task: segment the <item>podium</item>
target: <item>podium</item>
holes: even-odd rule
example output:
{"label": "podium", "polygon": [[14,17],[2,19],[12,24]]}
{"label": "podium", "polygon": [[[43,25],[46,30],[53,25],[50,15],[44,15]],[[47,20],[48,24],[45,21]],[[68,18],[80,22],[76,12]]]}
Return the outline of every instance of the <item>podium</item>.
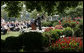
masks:
{"label": "podium", "polygon": [[36,30],[36,26],[33,22],[31,25],[32,30]]}

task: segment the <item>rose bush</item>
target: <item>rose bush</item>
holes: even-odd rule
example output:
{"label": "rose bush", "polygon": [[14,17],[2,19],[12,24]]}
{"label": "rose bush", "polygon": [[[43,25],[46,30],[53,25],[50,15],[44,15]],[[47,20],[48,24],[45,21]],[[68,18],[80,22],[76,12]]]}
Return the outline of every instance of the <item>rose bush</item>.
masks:
{"label": "rose bush", "polygon": [[56,29],[62,29],[64,28],[60,25],[56,25],[55,28]]}
{"label": "rose bush", "polygon": [[81,39],[71,38],[72,37],[67,38],[63,37],[65,38],[60,39],[54,43],[53,42],[50,44],[49,45],[49,50],[53,52],[75,52],[73,51],[78,52],[82,52],[83,50],[83,43]]}
{"label": "rose bush", "polygon": [[50,41],[54,41],[59,39],[62,34],[63,36],[62,30],[58,29],[53,29],[49,28],[50,30],[43,32],[43,36],[47,37],[47,39],[48,37]]}
{"label": "rose bush", "polygon": [[63,30],[63,35],[66,35],[66,37],[72,36],[74,33],[73,29],[69,27],[65,28]]}

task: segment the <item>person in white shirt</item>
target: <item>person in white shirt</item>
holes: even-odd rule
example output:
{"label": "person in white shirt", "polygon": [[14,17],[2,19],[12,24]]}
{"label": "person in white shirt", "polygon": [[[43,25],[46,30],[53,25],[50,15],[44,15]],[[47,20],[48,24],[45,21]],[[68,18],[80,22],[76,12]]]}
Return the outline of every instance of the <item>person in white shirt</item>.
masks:
{"label": "person in white shirt", "polygon": [[8,28],[8,27],[6,23],[3,23],[2,25],[2,29],[1,30],[3,33],[4,36],[7,32]]}

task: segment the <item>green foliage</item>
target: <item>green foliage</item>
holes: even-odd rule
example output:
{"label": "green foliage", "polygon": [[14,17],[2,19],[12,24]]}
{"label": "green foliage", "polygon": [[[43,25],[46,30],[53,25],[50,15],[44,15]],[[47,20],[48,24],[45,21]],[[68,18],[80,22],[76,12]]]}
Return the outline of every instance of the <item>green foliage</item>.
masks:
{"label": "green foliage", "polygon": [[[66,9],[68,7],[76,7],[77,6],[79,2],[77,1],[73,2],[75,1],[60,1],[58,5],[57,9],[60,13],[64,13],[64,9]],[[61,10],[61,8],[62,8],[62,9]]]}
{"label": "green foliage", "polygon": [[51,33],[51,37],[53,41],[54,39],[54,41],[58,39],[59,39],[59,35],[56,30],[52,30]]}
{"label": "green foliage", "polygon": [[75,28],[77,24],[75,23],[77,22],[71,22],[70,24],[71,28]]}
{"label": "green foliage", "polygon": [[24,52],[25,51],[32,51],[37,50],[37,51],[41,50],[43,46],[48,46],[49,42],[47,37],[43,37],[41,33],[35,32],[26,32],[21,34],[17,37],[11,36],[12,37],[7,37],[5,41],[3,40],[1,40],[1,45],[2,45],[1,49],[2,53],[4,51],[14,51],[19,52],[22,48]]}
{"label": "green foliage", "polygon": [[25,3],[27,11],[34,11],[32,10],[37,9],[37,11],[41,11],[41,1],[26,1],[23,3]]}
{"label": "green foliage", "polygon": [[5,2],[3,1],[1,1],[1,6],[4,5]]}
{"label": "green foliage", "polygon": [[1,11],[1,16],[4,18],[8,18],[8,12],[3,9]]}
{"label": "green foliage", "polygon": [[[39,12],[35,9],[32,11],[31,10],[30,17],[31,18],[37,18],[37,14],[39,13],[40,14],[42,13],[40,12]],[[42,16],[43,15],[41,15],[41,16]]]}
{"label": "green foliage", "polygon": [[48,15],[52,15],[52,14],[54,11],[54,6],[56,6],[56,2],[54,1],[49,2],[51,1],[42,1],[42,3],[41,3],[44,10],[44,11],[48,12]]}
{"label": "green foliage", "polygon": [[48,37],[44,37],[44,41],[42,42],[44,42],[44,46],[47,47],[48,47],[49,42],[49,38]]}
{"label": "green foliage", "polygon": [[53,25],[54,27],[60,23],[58,22],[54,22]]}
{"label": "green foliage", "polygon": [[63,34],[67,36],[66,37],[72,36],[74,32],[72,28],[68,27],[63,29]]}
{"label": "green foliage", "polygon": [[81,29],[76,27],[75,29],[74,27],[74,34],[76,37],[80,37],[83,36],[83,31],[81,31]]}
{"label": "green foliage", "polygon": [[83,16],[83,4],[82,6],[83,2],[81,0],[76,7],[76,8],[71,7],[67,7],[64,11],[68,16],[76,17],[81,16]]}
{"label": "green foliage", "polygon": [[71,26],[70,23],[67,22],[63,24],[64,29],[66,27],[70,27]]}
{"label": "green foliage", "polygon": [[81,29],[82,32],[83,30],[83,23],[81,23],[76,26]]}
{"label": "green foliage", "polygon": [[43,47],[44,41],[43,43],[44,40],[42,34],[37,32],[26,32],[22,34],[19,36],[20,41],[21,40],[24,47],[23,49],[26,51],[30,51],[39,50]]}
{"label": "green foliage", "polygon": [[48,32],[43,32],[43,36],[47,37],[49,40],[54,41],[58,40],[61,35],[62,35],[62,31],[59,29],[54,29],[56,30],[52,30]]}
{"label": "green foliage", "polygon": [[83,2],[81,1],[74,1],[76,2],[72,1],[11,1],[13,2],[9,1],[1,1],[1,5],[7,4],[6,11],[7,9],[9,17],[18,17],[20,13],[18,12],[20,12],[22,8],[21,8],[23,3],[24,5],[25,3],[27,11],[31,12],[32,11],[35,9],[39,12],[40,12],[44,11],[48,13],[48,15],[60,14],[74,16],[72,15],[77,16],[81,16],[83,13]]}
{"label": "green foliage", "polygon": [[63,31],[59,29],[55,29],[60,37],[61,36],[63,35],[63,33],[62,35]]}
{"label": "green foliage", "polygon": [[22,44],[22,42],[21,44],[18,38],[19,37],[10,36],[12,37],[7,37],[5,41],[5,45],[4,45],[6,50],[9,51],[19,51],[22,47],[21,48]]}
{"label": "green foliage", "polygon": [[42,26],[48,27],[52,26],[52,23],[50,22],[42,22]]}
{"label": "green foliage", "polygon": [[5,40],[2,40],[1,38],[1,52],[5,52],[5,45],[4,47],[5,43]]}
{"label": "green foliage", "polygon": [[83,36],[83,23],[81,23],[77,25],[74,29],[74,35],[78,37]]}
{"label": "green foliage", "polygon": [[5,8],[6,11],[8,11],[8,16],[11,17],[18,17],[20,15],[21,7],[23,6],[21,6],[19,1],[15,1],[11,2],[12,1],[7,1],[6,4],[7,6]]}
{"label": "green foliage", "polygon": [[83,23],[83,19],[82,20],[81,18],[80,23]]}

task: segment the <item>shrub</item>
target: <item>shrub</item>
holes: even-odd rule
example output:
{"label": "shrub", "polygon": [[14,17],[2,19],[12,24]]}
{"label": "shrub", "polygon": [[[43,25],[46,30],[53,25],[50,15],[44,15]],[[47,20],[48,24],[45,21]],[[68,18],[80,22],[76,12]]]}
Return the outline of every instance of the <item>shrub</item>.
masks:
{"label": "shrub", "polygon": [[80,22],[82,20],[78,19],[76,20]]}
{"label": "shrub", "polygon": [[82,20],[81,18],[80,23],[83,23],[83,19]]}
{"label": "shrub", "polygon": [[73,22],[69,23],[72,24],[70,26],[71,28],[75,28],[77,24],[75,23],[77,22]]}
{"label": "shrub", "polygon": [[51,27],[52,25],[52,23],[50,22],[42,22],[42,26],[47,27]]}
{"label": "shrub", "polygon": [[62,37],[63,33],[62,30],[58,29],[56,29],[56,30],[60,37],[61,35]]}
{"label": "shrub", "polygon": [[54,41],[59,39],[59,38],[62,34],[62,30],[58,29],[53,29],[55,30],[51,30],[47,32],[43,32],[43,36],[47,37],[50,41]]}
{"label": "shrub", "polygon": [[83,43],[81,39],[71,38],[72,37],[66,38],[65,37],[62,39],[60,39],[54,43],[52,42],[50,46],[49,47],[49,51],[54,52],[83,52]]}
{"label": "shrub", "polygon": [[51,23],[58,22],[58,20],[54,20],[56,21],[51,21]]}
{"label": "shrub", "polygon": [[7,37],[5,41],[5,47],[7,51],[19,51],[22,47],[22,42],[21,44],[18,38],[19,37],[16,37],[10,36],[12,37]]}
{"label": "shrub", "polygon": [[48,47],[49,42],[49,38],[48,37],[44,37],[44,41],[42,42],[44,42],[44,46],[47,47]]}
{"label": "shrub", "polygon": [[83,23],[81,23],[76,26],[81,29],[82,32],[83,30]]}
{"label": "shrub", "polygon": [[53,41],[57,41],[55,40],[59,39],[59,33],[58,35],[57,30],[52,30],[51,33],[51,37]]}
{"label": "shrub", "polygon": [[82,33],[81,29],[76,27],[75,29],[74,27],[74,35],[77,37],[83,36],[83,31]]}
{"label": "shrub", "polygon": [[64,23],[63,26],[64,28],[69,27],[71,27],[70,23]]}
{"label": "shrub", "polygon": [[68,38],[68,36],[72,36],[74,32],[73,29],[72,29],[69,27],[63,29],[63,34],[67,36]]}
{"label": "shrub", "polygon": [[18,37],[21,39],[22,39],[22,41],[24,48],[22,48],[26,51],[30,51],[39,50],[43,47],[44,41],[43,43],[44,40],[42,34],[37,32],[26,32],[22,34]]}
{"label": "shrub", "polygon": [[58,22],[54,22],[53,25],[54,27],[59,24]]}
{"label": "shrub", "polygon": [[4,48],[5,44],[5,40],[2,40],[1,38],[1,52],[5,52],[5,46]]}

